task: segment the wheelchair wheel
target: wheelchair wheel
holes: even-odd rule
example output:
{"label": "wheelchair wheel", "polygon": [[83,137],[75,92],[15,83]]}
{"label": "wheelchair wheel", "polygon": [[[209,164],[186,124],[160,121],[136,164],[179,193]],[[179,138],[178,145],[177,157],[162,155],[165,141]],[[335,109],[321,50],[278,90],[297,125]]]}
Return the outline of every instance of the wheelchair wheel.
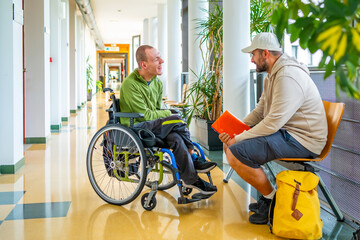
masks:
{"label": "wheelchair wheel", "polygon": [[[162,164],[163,170],[163,178],[161,182],[158,186],[158,190],[165,190],[170,188],[176,185],[176,176],[174,171],[172,170],[170,160],[171,162],[170,157],[168,154],[164,154],[163,160],[167,163]],[[146,185],[146,186],[151,188],[151,184],[149,184],[153,181],[158,181],[160,178],[159,166],[160,164],[158,162],[158,166],[152,171],[147,174]]]}
{"label": "wheelchair wheel", "polygon": [[144,209],[150,211],[155,208],[155,207],[157,203],[155,196],[155,194],[152,198],[149,203],[149,207],[148,205],[146,208],[145,203],[147,201],[149,193],[145,193],[142,197],[141,199],[141,203]]}
{"label": "wheelchair wheel", "polygon": [[128,128],[118,124],[109,124],[99,130],[94,136],[91,141],[88,149],[86,162],[88,175],[91,184],[97,194],[105,201],[111,204],[120,205],[126,204],[134,200],[140,193],[144,186],[146,178],[146,157],[143,145],[134,132]]}

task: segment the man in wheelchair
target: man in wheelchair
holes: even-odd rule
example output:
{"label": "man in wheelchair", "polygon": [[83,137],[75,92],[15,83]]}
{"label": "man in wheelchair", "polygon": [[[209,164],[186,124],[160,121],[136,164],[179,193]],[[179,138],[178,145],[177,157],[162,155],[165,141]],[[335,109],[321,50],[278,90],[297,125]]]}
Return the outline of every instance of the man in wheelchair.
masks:
{"label": "man in wheelchair", "polygon": [[[157,136],[163,139],[168,148],[172,149],[180,175],[185,187],[198,189],[201,194],[209,195],[214,193],[218,190],[215,186],[201,179],[197,173],[206,173],[215,168],[217,164],[214,162],[209,162],[194,153],[194,146],[190,138],[190,134],[184,121],[177,115],[172,115],[171,110],[161,110],[163,86],[161,80],[156,77],[162,74],[162,68],[161,64],[164,62],[159,53],[156,49],[148,45],[141,45],[136,52],[136,60],[139,66],[124,81],[121,86],[120,95],[120,106],[121,112],[125,112],[144,113],[144,118],[134,118],[134,128],[144,128],[150,130]],[[130,120],[127,118],[121,118],[121,123],[126,126],[130,126]]]}

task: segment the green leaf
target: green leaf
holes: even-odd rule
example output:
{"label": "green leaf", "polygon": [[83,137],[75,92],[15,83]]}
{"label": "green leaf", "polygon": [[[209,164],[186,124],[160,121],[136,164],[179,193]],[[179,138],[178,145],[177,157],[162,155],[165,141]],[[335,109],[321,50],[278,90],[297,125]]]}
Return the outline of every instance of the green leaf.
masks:
{"label": "green leaf", "polygon": [[305,17],[301,18],[298,18],[296,21],[294,26],[298,28],[304,28],[306,27],[314,21],[315,20],[311,17]]}
{"label": "green leaf", "polygon": [[302,12],[304,16],[308,16],[310,12],[310,7],[314,4],[307,4],[300,2],[299,5],[299,7]]}
{"label": "green leaf", "polygon": [[327,79],[331,74],[332,76],[332,72],[334,68],[334,65],[332,60],[330,60],[326,67],[326,70],[324,75],[324,79]]}
{"label": "green leaf", "polygon": [[336,0],[325,0],[325,7],[328,11],[330,15],[332,15],[336,16],[341,17],[345,15],[345,8],[344,4],[343,4]]}
{"label": "green leaf", "polygon": [[342,67],[338,67],[337,70],[337,72],[339,76],[339,85],[341,89],[341,90],[346,91],[348,83],[348,80],[344,71]]}
{"label": "green leaf", "polygon": [[299,37],[299,35],[302,29],[300,28],[295,27],[294,24],[290,24],[289,26],[288,24],[288,31],[290,35],[291,33],[290,40],[291,42],[295,42]]}
{"label": "green leaf", "polygon": [[274,11],[271,17],[271,22],[276,26],[279,22],[281,19],[282,12],[282,8],[284,8],[283,4],[280,4],[278,8],[274,10]]}
{"label": "green leaf", "polygon": [[299,8],[297,2],[292,2],[290,3],[289,4],[289,19],[294,19],[295,21],[298,17],[298,12]]}
{"label": "green leaf", "polygon": [[327,54],[323,52],[323,56],[319,64],[319,68],[323,68],[325,64],[326,60],[328,56]]}
{"label": "green leaf", "polygon": [[313,24],[309,24],[303,31],[302,30],[299,36],[300,42],[299,40],[300,46],[304,49],[306,49],[308,45],[307,43],[308,43],[310,37],[314,31],[315,30],[313,26]]}
{"label": "green leaf", "polygon": [[309,11],[314,15],[316,16],[320,15],[320,10],[319,6],[317,6],[313,4],[308,4],[307,6],[309,7]]}
{"label": "green leaf", "polygon": [[356,11],[358,7],[359,1],[360,0],[348,0],[348,4],[346,10],[346,15],[348,16],[353,15]]}
{"label": "green leaf", "polygon": [[315,34],[313,33],[309,41],[308,42],[308,48],[309,50],[312,54],[316,52],[320,47],[318,42],[316,40],[317,36],[316,32]]}

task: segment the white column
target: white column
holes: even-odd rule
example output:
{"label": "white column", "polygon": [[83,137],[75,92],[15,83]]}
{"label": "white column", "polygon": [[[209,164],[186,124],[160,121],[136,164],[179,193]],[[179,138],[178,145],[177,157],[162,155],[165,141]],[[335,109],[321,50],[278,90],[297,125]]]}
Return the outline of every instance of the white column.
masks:
{"label": "white column", "polygon": [[84,24],[82,16],[80,12],[77,12],[76,21],[76,33],[75,31],[76,37],[76,59],[75,68],[76,76],[77,92],[76,105],[78,110],[80,109],[83,104],[84,100],[84,81],[86,85],[84,74],[84,70],[85,72],[84,63],[84,49],[83,51],[84,43]]}
{"label": "white column", "polygon": [[[188,62],[189,82],[190,85],[194,83],[197,79],[196,80],[195,74],[199,76],[201,69],[203,66],[203,62],[201,50],[206,54],[206,45],[202,44],[200,47],[200,42],[198,24],[199,19],[207,19],[209,14],[201,9],[208,9],[210,4],[206,1],[200,0],[193,0],[188,2],[188,50],[188,54],[189,58]],[[190,132],[195,134],[196,128],[195,124],[190,124]]]}
{"label": "white column", "polygon": [[[250,94],[249,81],[250,72],[249,62],[250,64],[249,54],[242,53],[241,49],[248,46],[250,43],[250,0],[239,1],[237,0],[228,0],[223,2],[223,20],[224,64],[224,70],[223,87],[224,91],[223,96],[223,109],[228,110],[241,119],[243,119],[250,111],[250,100],[249,98]],[[227,161],[224,156],[224,161]]]}
{"label": "white column", "polygon": [[167,30],[168,36],[168,60],[167,58],[168,66],[168,98],[176,101],[180,101],[181,83],[180,79],[181,71],[181,15],[180,17],[181,9],[181,2],[178,0],[168,0],[167,9],[168,17],[167,15],[168,23]]}
{"label": "white column", "polygon": [[[22,0],[9,1],[0,1],[0,31],[2,35],[0,39],[0,68],[0,81],[2,85],[0,92],[0,107],[1,111],[0,124],[0,173],[14,173],[24,164],[23,145],[23,71],[22,61],[23,57],[22,50],[22,20],[23,15],[22,6]],[[14,6],[15,18],[13,21],[13,7]]]}
{"label": "white column", "polygon": [[168,61],[167,54],[167,9],[165,4],[158,4],[158,9],[157,7],[158,13],[158,49],[161,55],[162,59],[164,59],[164,63],[162,64],[162,68],[163,72],[161,76],[159,76],[163,84],[163,96],[167,96],[167,59]]}
{"label": "white column", "polygon": [[[143,36],[141,38],[141,45],[148,45],[149,43],[149,19],[147,18],[146,17],[143,21]],[[136,52],[136,49],[135,50]]]}
{"label": "white column", "polygon": [[70,84],[70,112],[72,113],[76,113],[77,107],[76,98],[77,100],[77,94],[76,73],[75,69],[76,57],[76,42],[75,38],[76,26],[76,20],[75,22],[76,16],[76,5],[75,1],[70,0],[72,1],[69,1],[69,68],[70,80],[69,78]]}
{"label": "white column", "polygon": [[60,129],[61,125],[61,102],[62,104],[61,95],[61,81],[62,77],[61,60],[62,55],[61,52],[61,34],[60,15],[59,17],[60,9],[60,0],[50,0],[50,26],[51,30],[50,37],[50,56],[52,60],[50,64],[50,94],[51,92],[50,105],[51,114],[50,119],[51,129]]}
{"label": "white column", "polygon": [[62,0],[61,3],[61,44],[61,73],[62,71],[61,78],[61,99],[62,103],[61,106],[61,120],[66,122],[69,120],[70,112],[70,87],[69,89],[70,84],[69,55],[69,0]]}
{"label": "white column", "polygon": [[149,19],[149,45],[154,46],[152,47],[158,48],[158,21],[157,17],[153,17]]}
{"label": "white column", "polygon": [[86,90],[86,70],[85,63],[86,59],[85,54],[85,23],[83,19],[82,15],[79,15],[79,31],[78,33],[79,37],[78,41],[79,51],[79,56],[78,60],[79,66],[79,101],[78,99],[79,104],[78,106],[82,107],[86,102],[87,101]]}
{"label": "white column", "polygon": [[25,67],[27,71],[25,75],[25,132],[25,143],[45,143],[47,138],[50,134],[50,48],[50,7],[49,0],[35,1],[25,0],[25,12],[24,16],[25,30]]}

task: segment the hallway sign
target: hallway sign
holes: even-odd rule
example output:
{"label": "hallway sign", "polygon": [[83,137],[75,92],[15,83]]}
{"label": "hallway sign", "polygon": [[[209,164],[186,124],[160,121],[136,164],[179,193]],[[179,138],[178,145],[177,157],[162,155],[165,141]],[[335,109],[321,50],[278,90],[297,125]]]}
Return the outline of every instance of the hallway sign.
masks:
{"label": "hallway sign", "polygon": [[107,45],[105,48],[105,51],[114,51],[119,52],[119,47],[117,46],[113,47],[115,46],[108,47]]}

